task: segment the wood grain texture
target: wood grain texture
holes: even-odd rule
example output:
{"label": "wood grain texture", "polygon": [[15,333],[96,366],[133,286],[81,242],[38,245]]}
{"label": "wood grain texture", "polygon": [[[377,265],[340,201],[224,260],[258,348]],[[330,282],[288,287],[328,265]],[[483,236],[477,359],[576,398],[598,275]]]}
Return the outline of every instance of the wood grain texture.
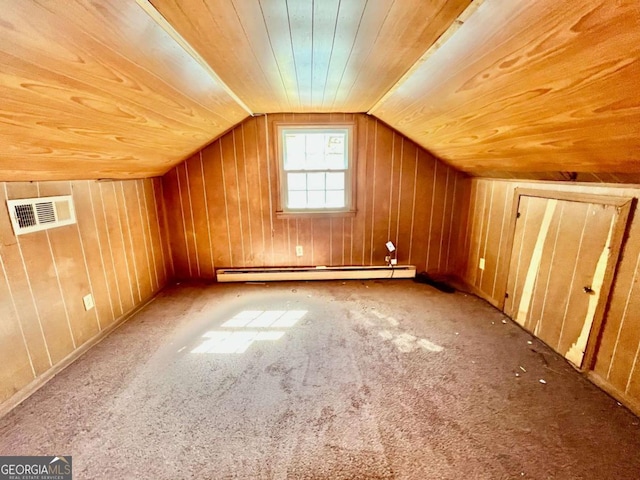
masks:
{"label": "wood grain texture", "polygon": [[416,0],[397,2],[386,0],[371,1],[359,0],[342,1],[334,0],[261,1],[225,0],[151,0],[152,4],[193,47],[231,89],[255,112],[363,112],[372,107],[439,37],[469,4],[471,0],[435,0],[427,2]]}
{"label": "wood grain texture", "polygon": [[484,2],[462,27],[383,102],[372,113],[455,167],[477,176],[492,176],[492,171],[515,177],[537,172],[543,179],[578,172],[618,176],[624,180],[627,175],[640,173],[638,78],[640,74],[640,8],[634,0],[613,1],[593,0],[578,2],[492,0]]}
{"label": "wood grain texture", "polygon": [[[444,273],[456,268],[460,244],[457,230],[464,200],[463,175],[435,159],[416,145],[374,118],[361,114],[276,114],[249,119],[162,177],[168,222],[172,226],[170,237],[177,278],[213,278],[213,269],[225,267],[340,265],[382,265],[386,254],[385,242],[392,240],[397,246],[399,263],[414,264],[420,270]],[[356,215],[352,217],[277,218],[275,214],[277,191],[277,162],[273,139],[274,123],[281,121],[324,122],[328,121],[356,121]],[[295,245],[303,245],[303,257],[295,256]]]}
{"label": "wood grain texture", "polygon": [[2,105],[0,117],[0,181],[33,180],[149,177],[163,173],[244,118],[247,114],[202,67],[176,44],[133,0],[117,2],[99,2],[88,0],[73,0],[62,2],[11,2],[3,8],[0,53],[0,97]]}
{"label": "wood grain texture", "polygon": [[[0,408],[14,396],[38,382],[69,357],[150,298],[167,283],[170,273],[168,252],[162,250],[163,220],[159,220],[157,204],[153,202],[153,188],[160,185],[154,178],[125,181],[103,182],[88,181],[26,182],[0,183],[0,281]],[[14,237],[6,205],[6,199],[56,195],[72,194],[77,217],[76,224]],[[93,293],[95,308],[85,312],[81,297]]]}
{"label": "wood grain texture", "polygon": [[[582,194],[627,197],[640,198],[640,188],[566,184],[478,179],[467,179],[470,184],[469,220],[466,226],[468,232],[464,250],[467,254],[460,271],[463,279],[472,286],[479,295],[496,305],[500,305],[504,298],[508,269],[507,238],[515,189],[519,187]],[[609,306],[605,313],[600,340],[597,345],[592,375],[596,383],[637,412],[636,406],[640,404],[640,322],[638,301],[640,290],[640,219],[636,207],[632,212],[626,237],[623,243],[619,261],[609,298]],[[572,269],[582,260],[576,258],[577,252],[564,251],[567,244],[573,242],[566,231],[558,239],[555,268]],[[546,308],[565,308],[571,297],[557,288],[549,292]],[[486,196],[493,188],[493,204],[490,212],[485,212],[482,208]],[[484,272],[478,269],[478,251],[485,255],[486,263]],[[541,335],[551,338],[560,334],[549,330],[549,326],[543,324]],[[572,228],[569,234],[579,237],[582,229]],[[548,235],[555,235],[557,226],[552,223]],[[482,231],[481,225],[488,225],[488,231]],[[581,212],[572,212],[573,217],[579,217]],[[534,307],[534,311],[543,308],[541,304]],[[585,209],[582,214],[582,221],[588,213]],[[521,208],[521,216],[526,213]]]}

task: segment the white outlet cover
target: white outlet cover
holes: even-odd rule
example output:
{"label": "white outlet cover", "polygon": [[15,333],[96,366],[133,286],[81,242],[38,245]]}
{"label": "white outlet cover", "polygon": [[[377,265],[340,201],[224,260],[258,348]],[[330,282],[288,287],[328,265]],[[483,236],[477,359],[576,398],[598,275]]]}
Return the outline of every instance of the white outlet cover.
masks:
{"label": "white outlet cover", "polygon": [[93,308],[94,306],[94,300],[92,294],[89,294],[85,296],[84,295],[83,300],[84,306],[87,311]]}
{"label": "white outlet cover", "polygon": [[296,255],[299,256],[303,256],[303,246],[299,245],[297,246],[296,247]]}
{"label": "white outlet cover", "polygon": [[479,263],[479,268],[482,270],[486,269],[485,268],[485,258],[480,258]]}

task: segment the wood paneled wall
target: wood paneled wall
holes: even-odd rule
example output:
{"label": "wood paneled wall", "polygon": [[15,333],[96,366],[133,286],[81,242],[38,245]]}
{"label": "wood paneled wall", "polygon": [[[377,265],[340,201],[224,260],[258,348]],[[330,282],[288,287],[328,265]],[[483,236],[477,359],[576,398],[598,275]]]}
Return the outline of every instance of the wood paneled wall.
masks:
{"label": "wood paneled wall", "polygon": [[[170,239],[177,278],[213,278],[215,267],[383,265],[386,253],[385,242],[392,240],[397,245],[399,263],[416,265],[419,271],[444,272],[455,270],[460,236],[456,227],[462,224],[466,192],[463,186],[463,175],[442,163],[404,137],[374,118],[361,114],[273,114],[249,119],[163,177],[167,217],[170,225]],[[356,121],[356,190],[357,214],[350,218],[277,218],[275,214],[277,191],[277,162],[274,151],[273,122],[285,120],[306,121],[324,121],[328,119]],[[303,246],[304,256],[295,256],[295,245]]]}
{"label": "wood paneled wall", "polygon": [[[106,182],[87,181],[24,183],[0,183],[0,290],[0,413],[23,395],[25,391],[34,389],[86,345],[94,341],[161,289],[172,275],[168,247],[161,238],[166,238],[164,220],[157,213],[162,194],[161,180],[153,179]],[[6,205],[6,199],[22,198],[72,194],[77,217],[77,224],[14,237]],[[82,296],[93,293],[95,308],[85,312]]]}
{"label": "wood paneled wall", "polygon": [[[466,264],[460,274],[466,282],[475,288],[478,293],[493,304],[498,304],[504,297],[506,285],[503,281],[508,271],[506,246],[510,216],[515,213],[511,212],[515,188],[522,187],[636,198],[640,197],[640,188],[632,188],[559,184],[480,179],[470,179],[470,199],[469,216],[463,251],[467,252]],[[593,371],[590,375],[593,380],[640,414],[640,214],[632,211],[628,232],[625,239],[612,289]],[[485,258],[485,270],[478,269],[480,258]]]}

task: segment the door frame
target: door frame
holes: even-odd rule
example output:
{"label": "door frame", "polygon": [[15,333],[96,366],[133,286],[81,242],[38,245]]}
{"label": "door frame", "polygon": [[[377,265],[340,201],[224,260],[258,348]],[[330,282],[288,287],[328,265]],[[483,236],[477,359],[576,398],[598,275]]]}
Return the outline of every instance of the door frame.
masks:
{"label": "door frame", "polygon": [[[617,209],[611,242],[611,247],[600,293],[580,370],[585,372],[593,369],[597,348],[608,306],[608,302],[623,243],[627,230],[629,217],[634,201],[634,197],[612,196],[563,191],[545,190],[517,187],[514,192],[508,228],[504,262],[505,266],[499,274],[501,276],[499,283],[504,287],[503,291],[507,292],[509,275],[511,268],[512,251],[515,238],[516,224],[521,197],[526,196],[575,202],[613,206]],[[498,300],[498,308],[504,313],[506,296]]]}

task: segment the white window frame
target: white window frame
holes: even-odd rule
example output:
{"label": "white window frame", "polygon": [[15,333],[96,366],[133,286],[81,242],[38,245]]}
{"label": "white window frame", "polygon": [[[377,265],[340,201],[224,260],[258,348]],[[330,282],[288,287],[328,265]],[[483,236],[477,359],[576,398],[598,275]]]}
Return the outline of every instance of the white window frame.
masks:
{"label": "white window frame", "polygon": [[[296,216],[351,216],[355,214],[355,147],[355,127],[354,122],[298,123],[276,122],[275,131],[277,151],[278,173],[278,187],[279,191],[277,208],[276,212],[279,217]],[[298,130],[311,132],[316,131],[321,132],[346,130],[346,169],[342,170],[321,169],[315,170],[285,171],[285,158],[284,135],[292,130]],[[338,208],[315,208],[311,207],[299,208],[288,208],[287,204],[288,196],[287,173],[307,172],[338,172],[345,172],[345,206]]]}

